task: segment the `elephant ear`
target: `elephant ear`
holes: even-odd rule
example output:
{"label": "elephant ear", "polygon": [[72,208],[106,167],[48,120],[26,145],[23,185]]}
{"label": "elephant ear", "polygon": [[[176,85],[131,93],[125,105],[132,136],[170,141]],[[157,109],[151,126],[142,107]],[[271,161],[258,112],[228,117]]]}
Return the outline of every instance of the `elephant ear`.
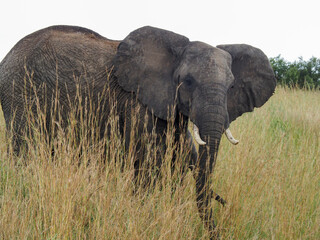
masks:
{"label": "elephant ear", "polygon": [[114,73],[120,86],[126,91],[136,93],[139,100],[151,110],[158,117],[166,120],[170,117],[168,113],[175,104],[175,95],[177,86],[173,79],[173,75],[178,59],[185,47],[189,42],[188,38],[165,30],[146,26],[132,32],[122,41],[118,47],[117,53],[114,59]]}
{"label": "elephant ear", "polygon": [[273,70],[267,57],[261,50],[245,44],[236,44],[232,45],[219,45],[217,47],[226,51],[232,56],[232,70],[235,80],[234,85],[228,91],[228,105],[229,121],[230,123],[240,116],[244,113],[253,111],[254,107],[260,107],[273,95],[276,85],[276,79]]}

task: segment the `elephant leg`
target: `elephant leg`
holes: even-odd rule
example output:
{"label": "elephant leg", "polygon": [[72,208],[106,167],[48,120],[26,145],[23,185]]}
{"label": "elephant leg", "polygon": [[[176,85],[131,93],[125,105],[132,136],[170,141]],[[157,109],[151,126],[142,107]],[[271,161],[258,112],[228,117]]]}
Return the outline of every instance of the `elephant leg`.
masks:
{"label": "elephant leg", "polygon": [[[12,150],[14,154],[14,155],[19,156],[21,152],[22,149],[21,149],[23,146],[28,147],[24,143],[23,139],[21,135],[17,133],[12,133],[11,138]],[[8,149],[8,154],[10,151],[8,147]]]}
{"label": "elephant leg", "polygon": [[[27,145],[23,137],[23,130],[25,130],[25,125],[24,123],[25,119],[23,119],[19,121],[16,119],[13,120],[9,119],[6,123],[7,128],[6,135],[8,140],[11,141],[12,153],[17,156],[19,156],[23,150],[23,149],[27,149]],[[10,152],[10,148],[8,145],[8,155]],[[13,121],[12,123],[11,125],[11,121]]]}
{"label": "elephant leg", "polygon": [[[161,156],[160,152],[155,148],[157,146],[147,147],[147,139],[138,138],[133,141],[127,136],[126,145],[126,150],[128,158],[133,163],[134,171],[134,182],[136,190],[140,188],[145,190],[154,184],[154,180],[158,177],[160,171],[161,165]],[[139,136],[143,135],[141,134],[136,134]],[[155,153],[151,151],[157,151]],[[153,155],[156,154],[156,156]]]}
{"label": "elephant leg", "polygon": [[135,157],[134,168],[134,180],[136,191],[140,188],[140,189],[144,191],[149,189],[153,189],[157,180],[159,179],[161,170],[160,171],[162,164],[162,156],[160,152],[156,149],[153,150],[158,152],[156,153],[151,153],[152,156],[152,154],[156,154],[156,156],[154,156],[150,157],[149,153],[146,153],[151,150],[147,150],[143,145],[141,148],[137,146]]}

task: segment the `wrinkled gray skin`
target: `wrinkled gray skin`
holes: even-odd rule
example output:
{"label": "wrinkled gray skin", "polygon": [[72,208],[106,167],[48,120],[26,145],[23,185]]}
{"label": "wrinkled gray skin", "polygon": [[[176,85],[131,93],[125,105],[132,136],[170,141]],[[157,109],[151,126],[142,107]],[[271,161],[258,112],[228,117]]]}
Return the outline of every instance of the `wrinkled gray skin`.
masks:
{"label": "wrinkled gray skin", "polygon": [[[195,172],[198,207],[202,217],[210,230],[214,229],[212,213],[206,210],[211,198],[209,187],[205,182],[212,169],[216,159],[221,136],[230,123],[243,114],[263,105],[273,93],[276,85],[274,74],[267,57],[261,50],[247,45],[223,45],[214,47],[201,42],[190,42],[188,38],[168,31],[150,27],[144,27],[132,32],[122,41],[111,41],[92,31],[78,27],[54,26],[34,33],[21,40],[9,53],[0,64],[0,97],[7,128],[14,133],[13,143],[15,151],[19,153],[22,141],[20,136],[25,130],[25,99],[35,99],[35,94],[32,88],[36,88],[40,102],[51,106],[58,90],[62,119],[67,119],[67,115],[76,94],[75,77],[81,86],[83,99],[89,96],[96,104],[106,84],[118,100],[117,107],[121,131],[125,139],[130,139],[130,112],[132,108],[140,107],[140,130],[146,120],[150,133],[156,121],[155,131],[158,136],[165,136],[167,121],[170,116],[175,118],[177,141],[180,133],[187,132],[187,120],[189,119],[199,127],[201,138],[207,142],[207,146],[200,146],[198,154],[193,150],[191,165],[199,166]],[[105,129],[110,107],[105,103],[105,107],[99,110],[101,135]],[[46,112],[47,126],[51,124],[51,110],[47,108]],[[26,72],[32,73],[32,83],[23,80],[28,77]],[[168,108],[176,107],[173,116],[168,113]],[[108,70],[113,69],[108,81]],[[13,120],[13,130],[9,123]],[[178,128],[181,121],[183,127]],[[146,111],[149,117],[145,118]],[[32,110],[36,113],[35,106]],[[102,100],[108,102],[107,98]]]}

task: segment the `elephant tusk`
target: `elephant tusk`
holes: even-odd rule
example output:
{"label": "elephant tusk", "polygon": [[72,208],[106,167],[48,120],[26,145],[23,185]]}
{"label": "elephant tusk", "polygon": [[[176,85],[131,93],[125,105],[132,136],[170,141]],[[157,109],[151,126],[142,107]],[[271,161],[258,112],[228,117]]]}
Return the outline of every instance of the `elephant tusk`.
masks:
{"label": "elephant tusk", "polygon": [[230,132],[229,128],[225,130],[225,134],[227,138],[232,144],[237,145],[239,142],[239,140],[236,140],[232,135],[231,130]]}
{"label": "elephant tusk", "polygon": [[204,145],[207,143],[205,142],[201,139],[199,132],[199,129],[196,125],[196,124],[193,123],[194,137],[196,141],[199,145]]}

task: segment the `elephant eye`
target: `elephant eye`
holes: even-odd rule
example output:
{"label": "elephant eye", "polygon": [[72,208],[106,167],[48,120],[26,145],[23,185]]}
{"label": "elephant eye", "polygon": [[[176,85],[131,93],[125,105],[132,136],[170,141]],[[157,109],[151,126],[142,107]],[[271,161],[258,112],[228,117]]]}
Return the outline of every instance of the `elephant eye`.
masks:
{"label": "elephant eye", "polygon": [[191,84],[193,84],[195,80],[192,76],[193,75],[189,74],[184,78],[183,82],[189,87],[193,85]]}

